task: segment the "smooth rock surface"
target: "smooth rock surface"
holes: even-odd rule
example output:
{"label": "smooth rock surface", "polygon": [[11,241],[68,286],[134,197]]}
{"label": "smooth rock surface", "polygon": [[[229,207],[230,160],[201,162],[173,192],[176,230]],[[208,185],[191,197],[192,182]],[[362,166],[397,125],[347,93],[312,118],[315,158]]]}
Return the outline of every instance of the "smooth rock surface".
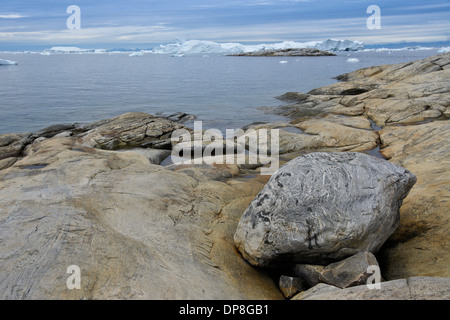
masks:
{"label": "smooth rock surface", "polygon": [[234,238],[237,247],[247,261],[256,266],[269,266],[285,260],[301,263],[316,264],[328,263],[343,259],[359,252],[377,252],[397,227],[399,222],[399,209],[404,199],[416,181],[415,175],[401,167],[384,160],[360,153],[313,153],[295,159],[284,166],[274,175],[244,213],[237,228]]}
{"label": "smooth rock surface", "polygon": [[[146,157],[132,152],[107,151],[86,147],[78,137],[46,139],[35,144],[31,153],[0,173],[0,242],[2,246],[0,253],[0,299],[226,299],[283,299],[277,286],[269,277],[249,266],[236,251],[233,242],[233,235],[240,216],[262,186],[261,182],[246,181],[230,184],[205,179],[200,182],[185,174],[171,171],[150,163]],[[66,283],[68,277],[67,268],[73,264],[81,268],[81,290],[68,290]]]}
{"label": "smooth rock surface", "polygon": [[418,181],[404,201],[400,211],[400,223],[399,227],[384,247],[378,258],[385,277],[389,280],[415,276],[450,277],[450,235],[449,231],[450,221],[450,145],[450,121],[435,121],[426,124],[406,126],[391,126],[383,128],[380,133],[383,146],[381,152],[392,162],[403,166],[414,173],[417,177]]}

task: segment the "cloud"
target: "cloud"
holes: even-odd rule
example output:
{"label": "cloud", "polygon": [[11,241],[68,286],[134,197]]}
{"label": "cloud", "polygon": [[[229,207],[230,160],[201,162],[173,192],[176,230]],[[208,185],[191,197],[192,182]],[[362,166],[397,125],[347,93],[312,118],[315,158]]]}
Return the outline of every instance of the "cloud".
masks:
{"label": "cloud", "polygon": [[9,14],[7,15],[0,15],[0,19],[15,19],[26,18],[27,16],[16,14]]}

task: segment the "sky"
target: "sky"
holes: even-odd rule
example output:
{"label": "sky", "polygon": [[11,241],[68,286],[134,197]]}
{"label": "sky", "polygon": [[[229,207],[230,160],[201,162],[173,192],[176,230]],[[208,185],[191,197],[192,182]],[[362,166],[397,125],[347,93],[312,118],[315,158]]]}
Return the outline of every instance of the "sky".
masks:
{"label": "sky", "polygon": [[[302,42],[332,38],[364,41],[365,44],[381,44],[405,42],[448,42],[450,38],[450,0],[255,0],[133,0],[125,1],[101,0],[1,0],[0,11],[0,50],[11,48],[30,48],[40,46],[72,45],[84,48],[96,48],[129,47],[139,45],[150,47],[157,44],[174,43],[177,39],[194,40],[209,40],[219,42],[261,43],[288,41],[297,41]],[[66,22],[71,16],[66,9],[73,4],[80,8],[80,29],[69,30]],[[367,8],[373,4],[380,8],[380,29],[369,29],[366,24],[373,12],[367,13]]]}

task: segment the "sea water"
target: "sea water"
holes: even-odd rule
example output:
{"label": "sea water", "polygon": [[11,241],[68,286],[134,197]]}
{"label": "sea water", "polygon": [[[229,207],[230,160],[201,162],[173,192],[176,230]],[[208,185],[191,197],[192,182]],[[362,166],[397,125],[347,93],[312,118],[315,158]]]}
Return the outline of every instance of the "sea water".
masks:
{"label": "sea water", "polygon": [[421,50],[340,52],[334,57],[233,57],[222,54],[198,54],[174,56],[167,54],[144,54],[131,57],[127,54],[55,54],[45,55],[38,53],[0,53],[0,58],[15,61],[17,65],[0,65],[0,133],[23,132],[34,132],[52,124],[88,123],[130,112],[141,112],[166,115],[177,112],[183,112],[195,115],[198,120],[202,120],[204,128],[236,129],[257,121],[287,121],[281,117],[265,113],[258,107],[282,105],[275,97],[290,91],[304,92],[336,82],[335,76],[369,66],[413,61],[437,54],[437,49]]}

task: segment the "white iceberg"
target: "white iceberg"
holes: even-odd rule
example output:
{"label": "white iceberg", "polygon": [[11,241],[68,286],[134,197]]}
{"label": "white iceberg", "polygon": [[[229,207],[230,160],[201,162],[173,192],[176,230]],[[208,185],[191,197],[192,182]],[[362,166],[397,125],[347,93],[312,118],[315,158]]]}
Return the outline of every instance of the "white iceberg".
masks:
{"label": "white iceberg", "polygon": [[264,50],[277,50],[290,49],[311,48],[315,48],[326,51],[356,51],[364,49],[364,44],[358,41],[329,39],[324,41],[299,42],[291,41],[286,41],[279,43],[265,44],[245,45],[238,43],[219,43],[211,41],[193,40],[164,45],[155,48],[150,52],[158,54],[170,54],[174,55],[189,54],[234,54],[254,52]]}
{"label": "white iceberg", "polygon": [[278,62],[281,64],[286,64],[289,62],[285,60],[283,60]]}
{"label": "white iceberg", "polygon": [[9,60],[0,59],[0,65],[16,65],[19,64],[15,61]]}
{"label": "white iceberg", "polygon": [[356,58],[350,58],[346,61],[349,63],[356,63],[360,62],[360,60]]}
{"label": "white iceberg", "polygon": [[144,52],[142,51],[138,52],[134,52],[130,54],[129,53],[129,57],[140,57],[144,55]]}

